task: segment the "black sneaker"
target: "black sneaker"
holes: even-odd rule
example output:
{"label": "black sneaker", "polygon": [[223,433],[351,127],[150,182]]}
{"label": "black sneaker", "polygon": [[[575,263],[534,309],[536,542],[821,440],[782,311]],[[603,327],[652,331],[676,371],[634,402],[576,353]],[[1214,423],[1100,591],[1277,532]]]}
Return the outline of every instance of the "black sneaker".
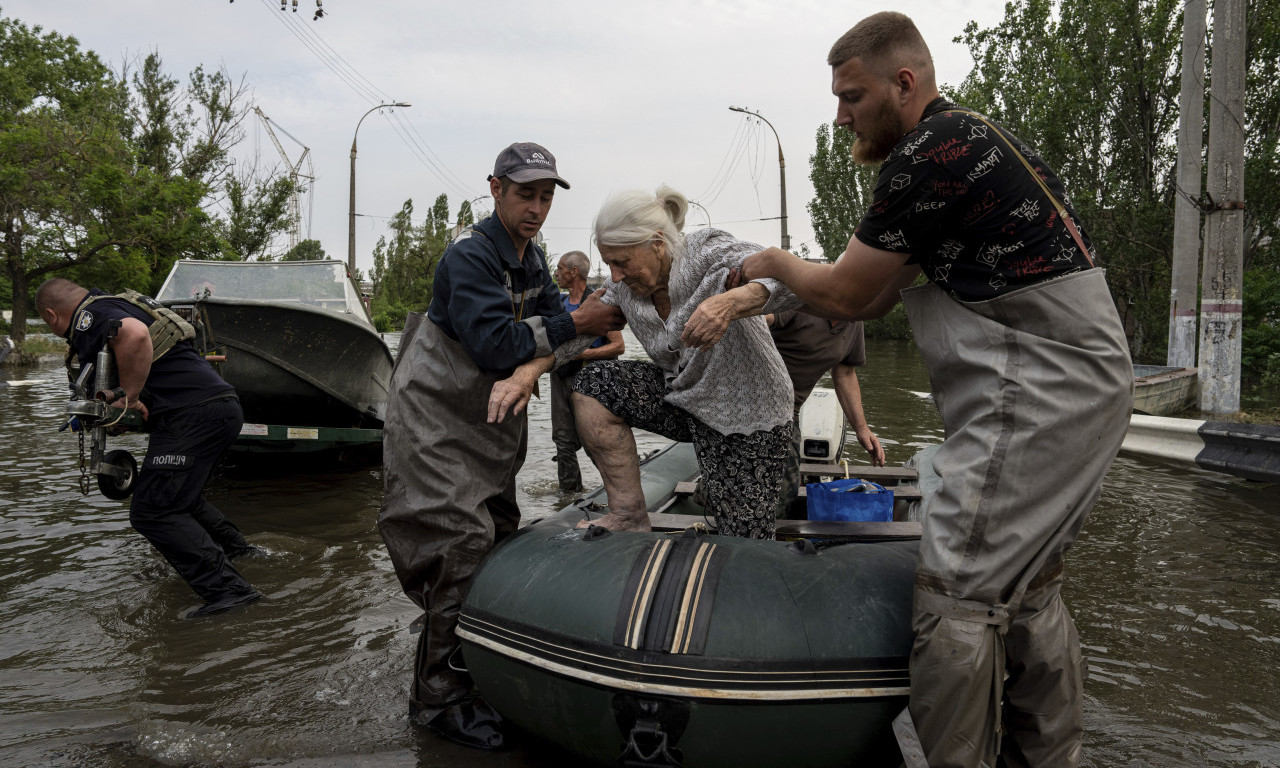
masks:
{"label": "black sneaker", "polygon": [[502,718],[479,694],[462,699],[446,707],[426,722],[428,728],[445,739],[476,749],[497,750],[506,747]]}
{"label": "black sneaker", "polygon": [[183,618],[196,618],[221,613],[236,607],[250,603],[262,598],[262,594],[255,590],[248,592],[230,594],[205,603],[204,605],[191,610],[185,614]]}

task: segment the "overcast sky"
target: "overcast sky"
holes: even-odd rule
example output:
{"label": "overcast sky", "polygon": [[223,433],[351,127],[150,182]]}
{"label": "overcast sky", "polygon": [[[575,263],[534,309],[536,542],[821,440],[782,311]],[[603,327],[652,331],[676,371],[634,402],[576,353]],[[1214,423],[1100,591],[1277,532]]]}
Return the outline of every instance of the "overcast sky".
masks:
{"label": "overcast sky", "polygon": [[[744,105],[768,118],[780,137],[787,164],[787,201],[792,249],[815,246],[807,206],[812,197],[808,165],[818,127],[835,116],[825,55],[836,38],[865,15],[890,7],[912,16],[932,48],[940,83],[958,84],[973,66],[966,48],[952,41],[971,20],[986,28],[1001,20],[1004,0],[898,0],[890,6],[804,0],[744,1],[690,0],[684,3],[528,1],[324,0],[325,17],[314,22],[315,0],[298,0],[298,13],[281,12],[278,0],[0,0],[2,14],[76,38],[115,67],[158,50],[169,73],[183,79],[197,65],[224,69],[250,86],[256,103],[282,132],[277,134],[293,162],[309,147],[316,177],[310,201],[303,197],[303,235],[319,240],[330,258],[347,258],[350,150],[353,134],[364,112],[382,101],[404,101],[413,107],[368,115],[358,132],[356,264],[366,272],[372,265],[371,251],[391,216],[411,197],[417,224],[439,193],[448,194],[451,219],[464,199],[479,197],[478,211],[490,210],[486,177],[499,150],[513,141],[535,141],[551,149],[572,189],[559,191],[543,232],[552,258],[570,249],[589,250],[589,227],[600,204],[611,191],[670,184],[704,206],[712,223],[745,239],[776,246],[780,232],[778,147],[770,128],[727,107]],[[238,152],[243,162],[283,163],[255,117]],[[703,226],[709,217],[694,207],[685,228]]]}

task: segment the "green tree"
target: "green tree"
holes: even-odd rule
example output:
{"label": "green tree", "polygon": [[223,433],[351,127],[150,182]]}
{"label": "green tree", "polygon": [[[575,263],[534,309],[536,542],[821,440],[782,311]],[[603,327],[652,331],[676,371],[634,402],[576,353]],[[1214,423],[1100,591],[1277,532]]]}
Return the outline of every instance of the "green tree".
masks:
{"label": "green tree", "polygon": [[[1079,214],[1095,242],[1128,333],[1132,353],[1138,362],[1163,362],[1166,355],[1173,200],[1176,194],[1176,139],[1181,56],[1181,4],[1167,0],[1024,0],[1007,4],[1005,18],[994,28],[983,30],[971,23],[959,41],[968,45],[976,64],[964,87],[970,105],[995,117],[1033,146],[1058,170]],[[1265,315],[1252,312],[1277,265],[1274,256],[1276,227],[1280,221],[1280,197],[1274,181],[1280,169],[1280,99],[1274,87],[1280,53],[1280,11],[1269,0],[1249,0],[1248,19],[1249,72],[1245,104],[1247,232],[1245,295],[1246,324],[1266,323]]]}
{"label": "green tree", "polygon": [[[150,54],[135,73],[113,74],[93,52],[81,50],[75,38],[26,26],[12,18],[0,17],[0,250],[4,279],[15,314],[14,339],[22,341],[33,288],[53,272],[65,272],[75,280],[110,290],[132,287],[155,292],[176,257],[246,256],[264,251],[258,244],[281,230],[289,180],[234,177],[230,151],[240,140],[248,96],[247,85],[235,85],[223,71],[208,74],[197,67],[184,91],[164,72],[159,54]],[[231,212],[225,219],[208,213],[221,207]]]}
{"label": "green tree", "polygon": [[806,205],[811,217],[816,240],[825,258],[833,262],[844,252],[855,229],[872,202],[878,168],[858,164],[853,160],[851,152],[853,137],[852,133],[837,126],[833,123],[819,126],[816,137],[816,151],[810,158],[810,176],[816,196]]}
{"label": "green tree", "polygon": [[[1060,173],[1071,201],[1097,248],[1137,362],[1163,362],[1166,355],[1173,205],[1176,194],[1176,139],[1181,71],[1181,4],[1172,0],[1017,0],[1006,4],[1003,21],[986,30],[971,22],[957,41],[967,45],[976,64],[961,86],[940,88],[947,97],[992,116],[1022,138]],[[1272,300],[1280,267],[1277,242],[1280,230],[1280,90],[1273,87],[1280,75],[1280,6],[1269,0],[1248,0],[1248,79],[1245,103],[1247,234],[1244,310],[1246,344],[1256,344],[1244,361],[1244,375],[1261,375],[1268,361],[1280,361],[1280,318]],[[866,203],[866,182],[829,180],[858,172],[842,165],[847,154],[824,128],[819,130],[819,148],[814,157],[815,230],[827,256],[840,245],[839,231],[850,233]]]}
{"label": "green tree", "polygon": [[33,286],[50,273],[88,262],[102,252],[133,242],[136,236],[132,229],[112,226],[126,220],[132,182],[132,153],[122,112],[126,96],[105,65],[91,52],[81,51],[77,40],[23,25],[14,19],[0,17],[0,228],[5,276],[11,287],[14,341],[24,340],[29,295]]}
{"label": "green tree", "polygon": [[300,242],[281,257],[280,261],[324,260],[328,258],[319,240],[308,239]]}
{"label": "green tree", "polygon": [[[424,311],[430,303],[436,264],[453,237],[455,226],[450,221],[447,197],[442,193],[435,201],[421,225],[412,225],[413,201],[408,199],[390,223],[391,239],[380,238],[374,250],[372,314],[376,324],[383,328],[401,328],[409,311]],[[459,221],[470,215],[469,206],[459,211]]]}
{"label": "green tree", "polygon": [[[277,237],[288,228],[288,201],[293,185],[281,172],[266,172],[255,167],[239,172],[231,152],[244,140],[243,124],[252,106],[246,82],[235,82],[225,70],[207,72],[200,65],[190,73],[185,90],[180,89],[177,80],[165,74],[160,54],[152,52],[134,75],[130,111],[141,171],[162,179],[170,197],[150,193],[141,199],[139,215],[151,215],[153,237],[147,244],[154,288],[158,288],[176,258],[265,259]],[[226,212],[219,215],[209,214],[209,210]]]}
{"label": "green tree", "polygon": [[267,180],[231,176],[225,184],[227,215],[217,223],[218,240],[222,258],[228,260],[272,260],[268,250],[277,235],[288,227],[288,202],[294,185],[289,178],[280,176]]}
{"label": "green tree", "polygon": [[470,201],[464,201],[460,206],[456,222],[458,226],[465,227],[470,226],[475,223],[474,214]]}

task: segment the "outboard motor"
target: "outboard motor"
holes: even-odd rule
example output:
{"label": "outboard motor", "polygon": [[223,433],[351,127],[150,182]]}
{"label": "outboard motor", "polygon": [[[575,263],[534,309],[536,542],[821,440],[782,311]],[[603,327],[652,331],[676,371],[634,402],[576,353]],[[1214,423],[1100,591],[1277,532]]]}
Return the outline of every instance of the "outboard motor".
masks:
{"label": "outboard motor", "polygon": [[[107,404],[125,395],[118,385],[114,357],[109,342],[119,331],[120,321],[112,320],[109,327],[108,340],[97,354],[95,362],[85,365],[71,386],[72,395],[65,412],[70,417],[60,430],[70,427],[79,435],[80,489],[86,496],[89,491],[88,474],[96,475],[100,492],[109,499],[122,500],[131,496],[138,474],[137,462],[127,450],[106,450],[108,432],[139,430],[144,426],[141,414],[135,411],[112,407]],[[90,455],[87,464],[85,456],[85,432],[91,435]],[[92,375],[93,389],[89,389],[88,383]]]}
{"label": "outboard motor", "polygon": [[834,389],[815,388],[801,408],[799,419],[801,462],[837,463],[842,455],[846,434],[844,413]]}

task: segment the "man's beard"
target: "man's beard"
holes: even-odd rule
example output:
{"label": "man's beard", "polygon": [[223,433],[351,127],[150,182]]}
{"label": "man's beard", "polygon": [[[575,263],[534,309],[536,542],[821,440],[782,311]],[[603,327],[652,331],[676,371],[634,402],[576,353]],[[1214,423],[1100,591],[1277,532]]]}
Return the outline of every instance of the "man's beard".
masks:
{"label": "man's beard", "polygon": [[864,165],[879,165],[885,161],[902,136],[900,116],[889,98],[883,98],[869,125],[857,127],[857,136],[851,147],[851,156],[856,163]]}

